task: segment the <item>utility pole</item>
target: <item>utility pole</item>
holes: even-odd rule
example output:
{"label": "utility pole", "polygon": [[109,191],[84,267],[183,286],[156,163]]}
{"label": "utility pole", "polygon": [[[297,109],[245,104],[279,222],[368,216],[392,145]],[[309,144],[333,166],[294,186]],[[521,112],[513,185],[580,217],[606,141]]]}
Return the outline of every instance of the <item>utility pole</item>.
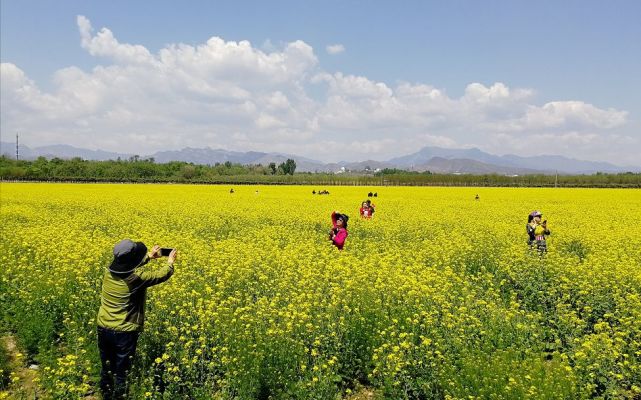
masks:
{"label": "utility pole", "polygon": [[18,133],[16,133],[16,161],[19,161],[19,144]]}
{"label": "utility pole", "polygon": [[558,180],[558,170],[555,170],[555,186],[553,187],[557,188]]}

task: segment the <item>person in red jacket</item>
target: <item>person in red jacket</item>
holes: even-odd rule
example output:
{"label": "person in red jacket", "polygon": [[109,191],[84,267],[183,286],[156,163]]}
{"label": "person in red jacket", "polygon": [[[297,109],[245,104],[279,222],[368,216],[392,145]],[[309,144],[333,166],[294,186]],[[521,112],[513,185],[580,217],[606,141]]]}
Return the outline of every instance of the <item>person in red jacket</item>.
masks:
{"label": "person in red jacket", "polygon": [[365,219],[371,219],[375,211],[375,206],[369,199],[363,202],[361,207],[359,210],[360,216]]}
{"label": "person in red jacket", "polygon": [[359,211],[361,218],[368,219],[372,217],[372,215],[370,211],[370,207],[366,201],[363,201],[362,204],[361,209],[360,207]]}
{"label": "person in red jacket", "polygon": [[329,240],[331,240],[333,245],[335,245],[339,250],[343,249],[346,239],[348,235],[347,227],[347,223],[349,218],[347,215],[338,213],[339,212],[335,211],[331,215],[333,227],[329,234]]}
{"label": "person in red jacket", "polygon": [[368,199],[367,201],[366,199],[367,207],[369,207],[369,212],[371,218],[374,214],[376,205],[372,203],[370,199]]}

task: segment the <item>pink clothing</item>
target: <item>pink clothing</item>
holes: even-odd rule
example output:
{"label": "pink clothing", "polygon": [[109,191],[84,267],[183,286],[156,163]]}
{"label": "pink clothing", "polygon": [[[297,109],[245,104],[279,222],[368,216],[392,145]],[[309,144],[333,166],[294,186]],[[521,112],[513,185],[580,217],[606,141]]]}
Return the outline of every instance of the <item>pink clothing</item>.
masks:
{"label": "pink clothing", "polygon": [[333,228],[337,231],[332,239],[333,244],[340,250],[342,250],[344,246],[345,241],[348,235],[348,231],[344,228],[340,227],[342,228],[337,227],[336,220],[336,213],[333,212],[331,218],[332,216],[332,220]]}
{"label": "pink clothing", "polygon": [[333,239],[333,244],[340,250],[342,250],[344,246],[345,241],[348,235],[348,233],[346,229],[342,228],[340,228],[336,234]]}

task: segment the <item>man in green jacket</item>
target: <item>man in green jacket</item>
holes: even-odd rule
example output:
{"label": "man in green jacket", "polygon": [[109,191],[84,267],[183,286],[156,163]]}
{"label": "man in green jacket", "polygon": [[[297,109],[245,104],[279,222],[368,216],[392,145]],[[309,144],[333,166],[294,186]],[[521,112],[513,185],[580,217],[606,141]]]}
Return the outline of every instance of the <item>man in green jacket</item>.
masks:
{"label": "man in green jacket", "polygon": [[172,250],[168,257],[168,264],[154,271],[144,267],[150,260],[161,257],[160,246],[154,246],[150,252],[142,242],[135,242],[125,239],[116,244],[113,251],[114,260],[104,273],[101,297],[101,304],[97,318],[98,345],[102,364],[100,387],[105,400],[122,399],[126,396],[126,378],[135,354],[138,337],[143,328],[146,296],[146,288],[168,281],[174,271],[173,265],[176,258],[176,249]]}

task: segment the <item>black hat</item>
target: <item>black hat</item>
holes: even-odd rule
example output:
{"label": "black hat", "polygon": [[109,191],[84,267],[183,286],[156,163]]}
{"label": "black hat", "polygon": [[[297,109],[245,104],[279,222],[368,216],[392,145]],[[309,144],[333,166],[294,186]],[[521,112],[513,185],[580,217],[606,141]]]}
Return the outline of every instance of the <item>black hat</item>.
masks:
{"label": "black hat", "polygon": [[141,242],[134,242],[129,239],[124,239],[115,245],[113,252],[114,256],[114,259],[109,268],[110,271],[116,273],[127,273],[131,272],[143,262],[147,253],[147,248],[145,244]]}
{"label": "black hat", "polygon": [[340,219],[343,221],[343,227],[347,228],[347,223],[349,219],[349,218],[346,214],[342,214],[338,213],[337,212],[336,217],[337,220]]}

